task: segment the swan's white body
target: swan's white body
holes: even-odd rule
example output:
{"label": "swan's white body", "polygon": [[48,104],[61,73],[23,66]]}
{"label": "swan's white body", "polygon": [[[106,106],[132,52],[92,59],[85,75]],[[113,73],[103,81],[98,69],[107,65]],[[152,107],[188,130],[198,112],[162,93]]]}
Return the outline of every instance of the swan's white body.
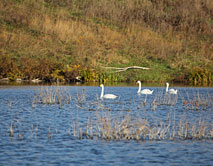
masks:
{"label": "swan's white body", "polygon": [[119,96],[117,96],[113,94],[105,94],[104,96],[104,85],[102,84],[99,86],[103,88],[102,89],[100,97],[101,99],[105,98],[106,99],[114,99],[118,97]]}
{"label": "swan's white body", "polygon": [[137,93],[142,94],[147,94],[145,95],[149,94],[152,94],[153,92],[153,90],[145,89],[144,88],[141,92],[141,81],[137,81],[137,82],[139,85],[139,87]]}
{"label": "swan's white body", "polygon": [[173,94],[177,94],[177,88],[176,90],[174,89],[169,89],[169,83],[166,83],[166,93]]}

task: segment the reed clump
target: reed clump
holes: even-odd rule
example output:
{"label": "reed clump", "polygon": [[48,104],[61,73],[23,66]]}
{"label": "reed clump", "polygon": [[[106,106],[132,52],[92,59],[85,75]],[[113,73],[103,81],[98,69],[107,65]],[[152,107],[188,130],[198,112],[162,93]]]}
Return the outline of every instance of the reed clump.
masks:
{"label": "reed clump", "polygon": [[191,121],[187,120],[185,116],[181,117],[177,122],[170,114],[166,121],[158,121],[155,119],[149,119],[138,117],[134,117],[129,114],[125,115],[126,116],[116,118],[112,117],[110,113],[104,114],[97,113],[97,119],[95,120],[88,118],[88,121],[86,125],[82,126],[78,129],[76,128],[76,124],[74,124],[72,136],[82,139],[92,139],[97,138],[95,139],[112,140],[139,140],[143,141],[148,140],[193,140],[212,139],[212,127],[210,123],[205,121],[201,119],[197,121]]}
{"label": "reed clump", "polygon": [[[213,98],[209,92],[208,92],[204,94],[201,94],[198,90],[196,93],[195,91],[191,97],[188,92],[184,92],[187,94],[185,95],[181,93],[181,95],[180,93],[182,100],[183,104],[187,109],[188,110],[198,110],[196,111],[203,110],[211,110],[213,106]],[[185,96],[187,97],[184,97]]]}
{"label": "reed clump", "polygon": [[37,95],[36,93],[33,99],[33,105],[35,106],[36,103],[45,104],[58,104],[59,106],[60,107],[65,104],[70,104],[72,102],[72,98],[69,92],[69,89],[65,87],[57,85],[58,86],[41,86],[39,90]]}
{"label": "reed clump", "polygon": [[158,91],[153,100],[151,104],[151,105],[156,106],[164,105],[171,106],[175,106],[177,103],[179,95],[175,95],[163,92],[165,91],[163,89],[162,91]]}
{"label": "reed clump", "polygon": [[83,88],[81,93],[77,93],[76,96],[76,100],[79,105],[84,105],[86,102],[86,92],[85,91],[87,90],[84,89]]}

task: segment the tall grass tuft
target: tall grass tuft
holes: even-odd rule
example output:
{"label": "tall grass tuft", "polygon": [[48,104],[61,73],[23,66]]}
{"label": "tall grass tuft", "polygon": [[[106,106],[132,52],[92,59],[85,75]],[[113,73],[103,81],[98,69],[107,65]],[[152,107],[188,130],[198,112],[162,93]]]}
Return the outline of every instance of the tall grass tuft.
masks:
{"label": "tall grass tuft", "polygon": [[33,101],[33,105],[34,107],[35,103],[46,104],[58,104],[60,109],[62,105],[66,104],[70,104],[72,102],[72,98],[67,87],[63,87],[58,85],[56,86],[41,86],[39,90],[38,89],[38,94],[35,95]]}

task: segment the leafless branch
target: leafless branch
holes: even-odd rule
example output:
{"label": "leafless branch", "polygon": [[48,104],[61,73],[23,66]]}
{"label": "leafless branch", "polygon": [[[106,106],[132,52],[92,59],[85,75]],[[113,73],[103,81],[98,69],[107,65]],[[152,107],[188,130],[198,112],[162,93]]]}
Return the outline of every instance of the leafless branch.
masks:
{"label": "leafless branch", "polygon": [[137,69],[148,70],[151,68],[137,66],[131,66],[129,67],[120,68],[118,67],[103,67],[101,68],[109,69],[118,70],[113,72],[121,72],[125,71],[129,69]]}

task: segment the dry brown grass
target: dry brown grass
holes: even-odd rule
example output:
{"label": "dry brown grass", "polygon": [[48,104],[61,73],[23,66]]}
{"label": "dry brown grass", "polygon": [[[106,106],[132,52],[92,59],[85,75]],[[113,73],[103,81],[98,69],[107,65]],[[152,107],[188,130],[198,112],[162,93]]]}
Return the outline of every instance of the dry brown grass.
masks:
{"label": "dry brown grass", "polygon": [[[95,68],[102,66],[112,65],[128,65],[132,64],[149,66],[151,61],[156,61],[164,64],[172,71],[179,72],[179,69],[188,72],[199,64],[201,68],[211,66],[213,45],[211,40],[212,34],[212,17],[213,5],[210,0],[182,1],[177,0],[171,1],[126,0],[122,1],[112,0],[108,1],[102,0],[81,1],[57,0],[41,0],[37,1],[27,0],[17,2],[10,0],[9,1],[3,0],[0,6],[1,15],[0,20],[3,24],[0,35],[1,39],[0,46],[2,55],[6,55],[17,58],[22,56],[40,59],[42,57],[51,58],[66,64],[80,64]],[[185,73],[181,73],[183,78]]]}
{"label": "dry brown grass", "polygon": [[[72,136],[82,139],[84,138],[88,139],[92,139],[97,138],[95,139],[114,140],[186,140],[191,139],[195,140],[208,139],[212,139],[212,129],[211,124],[202,119],[195,121],[190,121],[183,115],[180,120],[176,122],[175,117],[168,114],[168,117],[166,121],[157,120],[157,118],[149,119],[139,117],[134,117],[129,114],[123,116],[113,117],[109,112],[105,113],[101,112],[96,112],[97,120],[92,119],[89,116],[87,125],[81,124],[77,121],[75,121],[72,127]],[[75,127],[79,125],[79,128]]]}

